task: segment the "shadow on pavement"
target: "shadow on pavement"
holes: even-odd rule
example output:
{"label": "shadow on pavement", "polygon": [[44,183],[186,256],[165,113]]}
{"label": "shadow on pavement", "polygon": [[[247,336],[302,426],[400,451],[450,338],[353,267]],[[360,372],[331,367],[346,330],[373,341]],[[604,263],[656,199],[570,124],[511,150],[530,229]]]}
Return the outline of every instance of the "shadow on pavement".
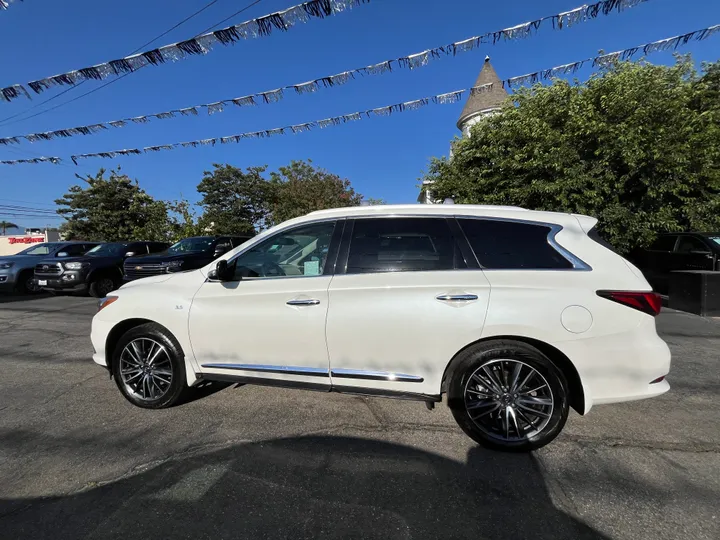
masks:
{"label": "shadow on pavement", "polygon": [[424,538],[433,539],[598,539],[604,537],[554,506],[534,456],[525,454],[503,454],[472,448],[465,464],[406,446],[358,438],[315,436],[236,445],[220,450],[170,460],[122,479],[74,495],[46,499],[0,500],[0,528],[5,538],[120,538],[124,539],[171,538],[341,538],[386,539]]}
{"label": "shadow on pavement", "polygon": [[4,303],[21,302],[25,302],[35,300],[46,299],[54,296],[50,293],[27,294],[23,295],[4,293],[0,293],[0,304]]}

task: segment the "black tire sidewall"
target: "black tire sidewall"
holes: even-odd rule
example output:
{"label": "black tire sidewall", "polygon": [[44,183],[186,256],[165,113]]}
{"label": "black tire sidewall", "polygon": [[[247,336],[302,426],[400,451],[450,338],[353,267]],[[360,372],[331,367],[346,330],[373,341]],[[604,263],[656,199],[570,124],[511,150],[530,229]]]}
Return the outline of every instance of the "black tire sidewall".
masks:
{"label": "black tire sidewall", "polygon": [[[481,344],[469,348],[458,357],[452,372],[448,388],[448,404],[456,421],[466,434],[483,446],[497,450],[521,452],[537,449],[554,440],[564,427],[569,410],[568,384],[563,374],[547,357],[534,347],[518,342],[499,341],[495,343]],[[538,434],[526,440],[517,442],[505,442],[491,437],[478,428],[470,417],[465,407],[464,390],[468,378],[481,366],[491,361],[501,359],[512,359],[519,360],[531,366],[544,376],[552,391],[555,402],[553,413],[547,426]]]}
{"label": "black tire sidewall", "polygon": [[[110,292],[117,289],[117,281],[112,278],[108,276],[102,276],[95,278],[90,282],[88,289],[90,295],[97,298],[101,298],[105,296]],[[104,280],[110,280],[113,284],[111,289],[106,292],[100,292],[98,289],[99,283]]]}
{"label": "black tire sidewall", "polygon": [[[149,409],[158,409],[170,407],[181,402],[188,389],[185,369],[184,356],[180,346],[170,332],[158,324],[150,323],[133,328],[124,334],[117,343],[112,355],[111,373],[120,391],[126,399],[136,406]],[[150,338],[164,345],[171,359],[173,374],[169,391],[163,396],[155,400],[143,400],[128,392],[119,373],[120,355],[126,345],[132,341],[140,337]]]}

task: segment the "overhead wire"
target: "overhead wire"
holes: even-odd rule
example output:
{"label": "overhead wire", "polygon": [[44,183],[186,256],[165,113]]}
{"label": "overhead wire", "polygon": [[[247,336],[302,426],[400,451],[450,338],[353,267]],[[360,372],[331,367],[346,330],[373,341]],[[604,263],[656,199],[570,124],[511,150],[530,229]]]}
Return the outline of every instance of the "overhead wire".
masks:
{"label": "overhead wire", "polygon": [[[83,81],[43,101],[20,112],[0,120],[0,126],[10,125],[30,119],[52,111],[78,100],[89,95],[118,81],[131,73],[131,71],[90,91],[80,95],[70,100],[40,112],[12,122],[7,121],[18,117],[78,88],[87,81]],[[170,28],[152,39],[133,50],[129,55],[134,54],[171,32],[192,19],[219,1],[220,0],[212,0],[204,6]],[[263,0],[257,0],[231,16],[232,17],[253,6]],[[207,31],[206,30],[197,34],[197,36]]]}

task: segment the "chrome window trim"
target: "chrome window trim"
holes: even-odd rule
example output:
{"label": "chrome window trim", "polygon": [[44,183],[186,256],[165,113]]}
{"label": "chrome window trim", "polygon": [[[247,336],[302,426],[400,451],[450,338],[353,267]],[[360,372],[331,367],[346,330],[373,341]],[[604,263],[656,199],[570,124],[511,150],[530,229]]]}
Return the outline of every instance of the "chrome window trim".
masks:
{"label": "chrome window trim", "polygon": [[378,380],[392,382],[406,382],[421,383],[425,380],[420,376],[398,373],[368,370],[349,369],[343,368],[332,368],[329,374],[333,377],[351,379]]}
{"label": "chrome window trim", "polygon": [[492,221],[511,222],[539,226],[543,226],[551,229],[546,238],[548,244],[569,262],[572,264],[573,268],[485,268],[478,259],[478,263],[483,271],[558,271],[562,272],[571,271],[592,271],[592,267],[581,259],[559,244],[555,238],[558,233],[564,229],[562,225],[540,221],[527,220],[521,219],[478,216],[472,216],[458,215],[455,219],[470,219]]}
{"label": "chrome window trim", "polygon": [[210,364],[202,364],[200,367],[210,369],[226,369],[230,370],[258,372],[308,376],[321,377],[329,377],[329,371],[323,368],[319,368],[296,366],[286,366],[255,364],[224,364],[212,363]]}

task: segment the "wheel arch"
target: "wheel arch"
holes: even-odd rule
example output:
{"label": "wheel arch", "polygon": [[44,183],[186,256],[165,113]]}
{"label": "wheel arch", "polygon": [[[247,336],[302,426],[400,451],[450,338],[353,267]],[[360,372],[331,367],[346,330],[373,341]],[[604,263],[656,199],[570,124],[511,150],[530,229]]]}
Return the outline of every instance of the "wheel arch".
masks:
{"label": "wheel arch", "polygon": [[468,344],[456,353],[448,363],[443,374],[441,386],[441,391],[446,394],[449,379],[456,361],[462,352],[471,347],[483,343],[487,343],[498,340],[511,340],[520,342],[534,347],[550,359],[565,376],[570,390],[569,403],[572,408],[581,415],[585,414],[585,393],[579,373],[570,359],[561,351],[555,347],[538,339],[514,335],[498,335],[483,338]]}
{"label": "wheel arch", "polygon": [[121,270],[115,266],[110,267],[104,267],[92,269],[91,270],[86,279],[86,282],[89,283],[95,279],[100,276],[107,276],[115,278],[118,280],[122,280],[123,274]]}
{"label": "wheel arch", "polygon": [[191,386],[197,382],[197,377],[194,369],[181,342],[173,332],[166,326],[151,319],[137,317],[123,320],[117,323],[110,331],[107,336],[105,343],[105,359],[108,370],[112,373],[112,368],[113,354],[118,342],[123,335],[131,329],[142,325],[151,323],[159,327],[170,336],[175,342],[182,355],[185,366],[187,384]]}

